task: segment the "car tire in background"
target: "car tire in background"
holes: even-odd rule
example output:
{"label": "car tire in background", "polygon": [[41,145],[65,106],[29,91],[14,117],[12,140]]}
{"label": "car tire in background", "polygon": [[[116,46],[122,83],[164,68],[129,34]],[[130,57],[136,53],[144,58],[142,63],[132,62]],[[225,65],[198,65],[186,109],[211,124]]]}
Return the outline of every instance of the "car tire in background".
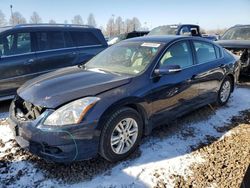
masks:
{"label": "car tire in background", "polygon": [[142,119],[140,115],[137,111],[129,107],[125,107],[118,110],[111,115],[106,122],[102,131],[101,135],[99,151],[100,155],[109,161],[113,162],[118,161],[124,159],[130,155],[136,149],[140,142],[142,136],[143,130],[143,123]]}
{"label": "car tire in background", "polygon": [[231,95],[232,91],[233,83],[232,84],[232,79],[228,76],[226,76],[221,85],[220,89],[218,93],[217,102],[217,104],[221,106],[226,104],[228,101]]}

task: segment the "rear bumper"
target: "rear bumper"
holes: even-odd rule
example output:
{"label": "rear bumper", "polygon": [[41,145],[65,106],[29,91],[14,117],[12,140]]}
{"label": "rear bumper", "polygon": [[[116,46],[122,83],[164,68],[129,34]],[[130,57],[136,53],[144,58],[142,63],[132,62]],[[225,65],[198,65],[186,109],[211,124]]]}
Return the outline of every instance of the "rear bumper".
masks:
{"label": "rear bumper", "polygon": [[38,120],[32,121],[21,122],[11,115],[10,114],[9,123],[11,128],[17,142],[21,147],[42,158],[46,160],[56,162],[63,163],[67,163],[80,160],[84,160],[89,159],[97,155],[98,151],[100,131],[96,130],[96,122],[60,128],[40,128],[43,127],[39,122],[41,122],[41,118],[36,119]]}

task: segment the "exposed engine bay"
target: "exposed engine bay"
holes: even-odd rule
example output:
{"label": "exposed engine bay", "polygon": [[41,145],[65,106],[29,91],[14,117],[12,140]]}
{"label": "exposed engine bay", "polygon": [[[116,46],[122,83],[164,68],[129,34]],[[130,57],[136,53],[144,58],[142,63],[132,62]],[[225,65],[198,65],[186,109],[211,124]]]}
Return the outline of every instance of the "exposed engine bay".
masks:
{"label": "exposed engine bay", "polygon": [[241,66],[241,72],[242,74],[246,74],[250,75],[250,48],[248,49],[242,49],[234,48],[236,49],[232,48],[226,48],[229,50],[234,54],[238,56],[240,56]]}

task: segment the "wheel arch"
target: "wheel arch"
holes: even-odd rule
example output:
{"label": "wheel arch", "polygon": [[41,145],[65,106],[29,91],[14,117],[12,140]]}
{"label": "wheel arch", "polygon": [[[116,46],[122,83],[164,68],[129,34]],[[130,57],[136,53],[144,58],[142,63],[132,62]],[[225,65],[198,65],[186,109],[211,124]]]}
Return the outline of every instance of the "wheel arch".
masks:
{"label": "wheel arch", "polygon": [[151,131],[151,127],[149,126],[148,113],[144,106],[142,105],[141,105],[138,99],[139,98],[131,98],[127,99],[123,99],[119,101],[118,101],[111,105],[104,111],[100,117],[98,125],[98,127],[101,131],[104,125],[105,127],[105,122],[107,121],[110,116],[109,115],[120,109],[124,107],[128,107],[133,109],[138,112],[142,119],[143,123],[143,133],[144,135],[148,135]]}
{"label": "wheel arch", "polygon": [[230,74],[226,74],[228,75],[226,76],[230,78],[232,82],[231,81],[232,85],[231,92],[235,91],[234,90],[235,84],[235,78],[233,74],[232,73],[228,73]]}

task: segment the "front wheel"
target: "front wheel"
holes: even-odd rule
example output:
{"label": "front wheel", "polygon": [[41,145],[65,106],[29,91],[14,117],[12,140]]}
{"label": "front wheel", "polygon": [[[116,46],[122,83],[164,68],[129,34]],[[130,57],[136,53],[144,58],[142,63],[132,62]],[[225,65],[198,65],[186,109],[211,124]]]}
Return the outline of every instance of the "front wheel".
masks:
{"label": "front wheel", "polygon": [[226,77],[222,83],[220,89],[218,93],[217,103],[220,105],[223,105],[227,103],[230,97],[232,90],[232,81],[230,77]]}
{"label": "front wheel", "polygon": [[141,117],[135,109],[125,107],[119,110],[112,114],[108,120],[102,131],[99,151],[102,156],[109,161],[113,162],[121,160],[125,158],[133,152],[137,147],[141,139],[143,130],[143,123]]}

